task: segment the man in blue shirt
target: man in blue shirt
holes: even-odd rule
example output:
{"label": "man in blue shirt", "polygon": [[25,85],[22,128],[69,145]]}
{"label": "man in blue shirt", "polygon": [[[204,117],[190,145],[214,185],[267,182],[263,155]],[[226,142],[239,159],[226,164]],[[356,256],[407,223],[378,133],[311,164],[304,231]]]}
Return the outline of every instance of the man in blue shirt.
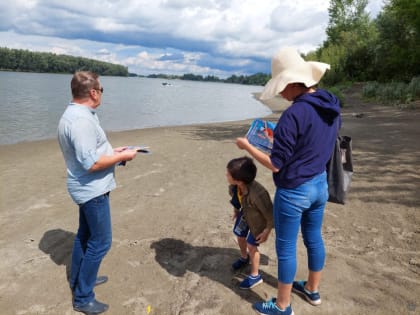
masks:
{"label": "man in blue shirt", "polygon": [[72,100],[61,117],[58,127],[58,140],[67,168],[67,185],[68,191],[73,200],[79,207],[79,227],[74,242],[72,257],[71,273],[69,281],[73,294],[73,304],[74,310],[88,314],[99,314],[104,312],[108,309],[108,305],[97,301],[93,290],[94,286],[105,282],[109,279],[105,276],[97,276],[102,259],[110,249],[112,240],[112,232],[110,214],[109,194],[116,186],[114,175],[115,165],[121,162],[131,160],[136,156],[137,150],[130,150],[125,147],[113,149],[100,125],[96,113],[96,109],[101,103],[103,91],[97,74],[85,71],[74,73],[71,83]]}

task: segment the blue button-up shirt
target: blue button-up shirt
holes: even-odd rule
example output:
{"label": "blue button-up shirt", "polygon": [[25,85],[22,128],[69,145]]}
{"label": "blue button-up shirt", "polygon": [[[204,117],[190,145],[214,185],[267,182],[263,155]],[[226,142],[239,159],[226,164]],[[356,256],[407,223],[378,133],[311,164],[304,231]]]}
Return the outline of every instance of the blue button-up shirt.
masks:
{"label": "blue button-up shirt", "polygon": [[99,123],[98,118],[94,110],[83,105],[74,103],[70,103],[61,117],[58,127],[58,139],[65,161],[67,168],[67,185],[68,191],[73,200],[78,204],[82,204],[115,188],[116,184],[114,176],[114,172],[115,166],[102,170],[91,172],[88,171],[99,159],[101,155],[113,155],[113,149]]}

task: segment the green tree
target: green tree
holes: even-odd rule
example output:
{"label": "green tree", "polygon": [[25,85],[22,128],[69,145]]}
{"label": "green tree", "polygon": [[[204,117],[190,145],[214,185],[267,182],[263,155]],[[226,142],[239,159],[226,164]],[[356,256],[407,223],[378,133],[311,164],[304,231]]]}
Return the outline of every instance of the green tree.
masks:
{"label": "green tree", "polygon": [[76,57],[65,55],[58,55],[50,53],[39,52],[35,52],[24,50],[4,48],[0,47],[0,69],[3,70],[19,71],[36,72],[69,73],[73,73],[78,70],[88,70],[96,72],[101,75],[126,76],[128,75],[128,68],[121,65],[118,65],[86,58]]}
{"label": "green tree", "polygon": [[369,0],[331,0],[330,5],[328,10],[329,14],[329,23],[327,27],[326,32],[328,38],[326,44],[341,44],[344,34],[351,32],[361,36],[364,30],[369,21],[369,16],[365,11],[368,1]]}
{"label": "green tree", "polygon": [[377,33],[375,25],[371,20],[366,10],[367,0],[331,0],[329,10],[329,23],[326,30],[327,38],[322,47],[317,50],[314,54],[317,59],[330,64],[332,69],[327,75],[325,80],[327,84],[331,85],[343,81],[367,80],[374,75],[375,69],[371,66],[375,57],[374,44],[377,37]]}
{"label": "green tree", "polygon": [[384,8],[377,18],[376,21],[379,34],[376,50],[377,59],[377,65],[380,70],[378,78],[381,81],[387,81],[391,78],[408,82],[412,77],[420,75],[420,0],[390,0]]}

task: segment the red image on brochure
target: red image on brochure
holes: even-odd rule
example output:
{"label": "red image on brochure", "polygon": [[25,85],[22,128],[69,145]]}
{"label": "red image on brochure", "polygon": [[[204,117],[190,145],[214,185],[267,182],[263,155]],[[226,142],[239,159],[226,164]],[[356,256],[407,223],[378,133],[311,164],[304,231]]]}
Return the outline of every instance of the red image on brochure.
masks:
{"label": "red image on brochure", "polygon": [[270,153],[272,149],[273,143],[273,139],[274,129],[276,124],[272,122],[259,119],[255,119],[252,123],[246,135],[249,142],[257,148],[265,152]]}

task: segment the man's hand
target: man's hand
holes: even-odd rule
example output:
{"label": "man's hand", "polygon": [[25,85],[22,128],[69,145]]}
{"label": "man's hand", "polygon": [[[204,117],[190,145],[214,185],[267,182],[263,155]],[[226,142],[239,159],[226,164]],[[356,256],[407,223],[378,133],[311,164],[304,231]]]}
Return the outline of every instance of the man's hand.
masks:
{"label": "man's hand", "polygon": [[114,150],[114,153],[119,153],[127,149],[129,147],[127,146],[123,146],[121,147],[116,148],[112,149]]}
{"label": "man's hand", "polygon": [[135,158],[135,157],[137,154],[137,150],[135,149],[124,149],[124,150],[118,153],[118,154],[122,159],[122,161],[130,161]]}

